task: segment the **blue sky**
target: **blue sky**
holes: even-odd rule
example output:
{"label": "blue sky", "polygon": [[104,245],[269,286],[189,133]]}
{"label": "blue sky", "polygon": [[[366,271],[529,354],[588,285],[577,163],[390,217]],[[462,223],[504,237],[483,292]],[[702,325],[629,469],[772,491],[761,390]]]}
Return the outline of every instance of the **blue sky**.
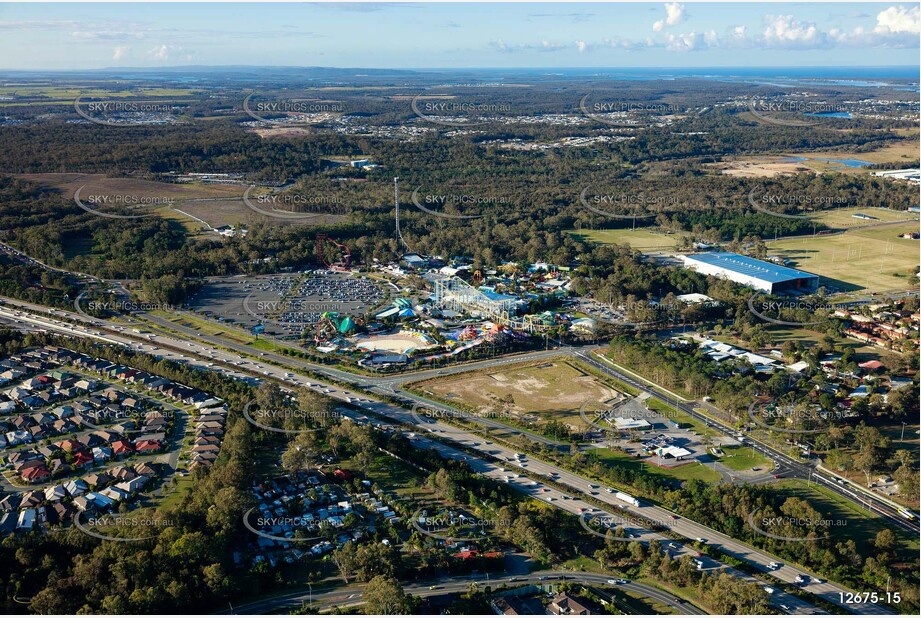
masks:
{"label": "blue sky", "polygon": [[149,4],[0,4],[0,69],[71,69],[197,65],[260,65],[411,68],[460,67],[650,67],[918,65],[919,52],[919,5],[915,3],[555,3],[465,3]]}

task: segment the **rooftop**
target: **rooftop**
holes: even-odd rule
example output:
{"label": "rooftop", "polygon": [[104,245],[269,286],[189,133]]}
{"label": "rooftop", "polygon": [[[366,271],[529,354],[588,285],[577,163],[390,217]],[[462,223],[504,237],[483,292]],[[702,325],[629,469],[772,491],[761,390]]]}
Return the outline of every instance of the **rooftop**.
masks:
{"label": "rooftop", "polygon": [[818,277],[813,274],[759,260],[738,254],[726,252],[712,252],[687,256],[687,259],[729,270],[765,281],[776,283],[807,277]]}

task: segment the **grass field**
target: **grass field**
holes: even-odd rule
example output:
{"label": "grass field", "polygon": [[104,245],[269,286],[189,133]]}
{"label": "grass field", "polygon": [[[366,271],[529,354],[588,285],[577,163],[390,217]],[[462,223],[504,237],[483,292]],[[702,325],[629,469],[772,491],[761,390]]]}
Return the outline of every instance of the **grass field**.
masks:
{"label": "grass field", "polygon": [[[809,218],[833,228],[841,229],[845,228],[852,229],[887,222],[898,222],[909,220],[913,222],[915,228],[917,228],[919,218],[917,213],[913,213],[882,208],[864,208],[855,207],[851,208],[839,208],[822,211]],[[865,214],[876,218],[878,220],[872,221],[855,218],[854,214]]]}
{"label": "grass field", "polygon": [[[248,207],[242,198],[246,189],[240,185],[162,182],[135,178],[113,178],[100,174],[62,173],[44,173],[40,174],[21,174],[16,176],[60,191],[70,199],[79,188],[82,202],[89,206],[90,196],[106,196],[110,199],[120,196],[156,201],[157,205],[145,205],[133,207],[131,214],[141,214],[154,213],[165,219],[175,220],[190,232],[208,231],[208,226],[215,228],[226,225],[234,225],[262,222],[277,225],[290,225],[298,222],[264,215]],[[304,218],[301,223],[319,224],[336,222],[343,219],[343,215],[320,214]],[[124,206],[93,205],[92,208],[117,214],[127,214]],[[251,203],[261,210],[269,210],[271,206],[258,207],[258,195],[267,192],[263,190],[252,193]]]}
{"label": "grass field", "polygon": [[444,378],[425,381],[414,384],[414,388],[448,402],[461,402],[483,413],[507,412],[524,418],[533,415],[543,420],[557,420],[573,427],[584,428],[585,422],[579,417],[579,409],[586,401],[603,402],[618,396],[618,391],[566,360],[552,359],[538,363],[517,365],[494,370],[477,371]]}
{"label": "grass field", "polygon": [[869,555],[874,552],[871,545],[877,533],[884,529],[890,529],[898,540],[897,546],[906,558],[917,559],[919,544],[918,536],[909,533],[902,528],[888,524],[884,519],[871,513],[825,488],[813,484],[809,485],[801,479],[787,479],[774,484],[773,487],[784,494],[798,497],[807,501],[828,519],[846,521],[846,528],[841,535],[854,540],[861,552]]}
{"label": "grass field", "polygon": [[605,448],[596,448],[587,452],[597,457],[607,465],[612,467],[633,469],[645,475],[659,477],[665,479],[691,480],[695,479],[708,483],[717,483],[722,476],[710,467],[698,462],[693,462],[682,466],[671,468],[658,467],[645,461],[620,452]]}
{"label": "grass field", "polygon": [[667,234],[656,229],[639,229],[635,230],[627,229],[587,230],[570,230],[569,233],[581,240],[601,244],[628,244],[633,248],[642,252],[663,251],[669,251],[674,249],[682,235],[681,233]]}
{"label": "grass field", "polygon": [[755,467],[759,467],[763,470],[770,468],[771,461],[767,458],[747,447],[733,446],[722,446],[721,449],[726,455],[718,460],[730,469],[738,471],[749,470]]}
{"label": "grass field", "polygon": [[918,230],[918,224],[906,223],[851,230],[841,234],[774,241],[766,243],[770,252],[790,260],[792,267],[821,275],[825,280],[823,284],[832,285],[843,291],[865,290],[879,292],[917,288],[918,281],[912,274],[918,265],[919,241],[899,238],[899,233]]}

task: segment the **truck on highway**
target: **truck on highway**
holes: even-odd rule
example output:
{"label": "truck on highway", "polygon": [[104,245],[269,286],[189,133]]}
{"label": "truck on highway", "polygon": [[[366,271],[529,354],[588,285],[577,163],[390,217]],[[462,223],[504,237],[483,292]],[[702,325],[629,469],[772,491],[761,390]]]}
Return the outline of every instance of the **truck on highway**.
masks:
{"label": "truck on highway", "polygon": [[640,506],[639,500],[623,492],[616,492],[614,495],[616,498],[625,502],[631,504],[636,507]]}

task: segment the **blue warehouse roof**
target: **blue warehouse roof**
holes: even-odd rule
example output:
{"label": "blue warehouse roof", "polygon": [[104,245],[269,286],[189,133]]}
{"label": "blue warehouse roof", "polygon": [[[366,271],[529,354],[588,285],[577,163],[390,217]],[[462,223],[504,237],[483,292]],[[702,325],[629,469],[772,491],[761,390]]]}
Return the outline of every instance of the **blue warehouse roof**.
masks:
{"label": "blue warehouse roof", "polygon": [[782,266],[733,253],[725,252],[713,252],[688,256],[693,260],[710,265],[720,267],[741,274],[757,278],[766,282],[777,283],[797,279],[818,277],[817,275]]}

